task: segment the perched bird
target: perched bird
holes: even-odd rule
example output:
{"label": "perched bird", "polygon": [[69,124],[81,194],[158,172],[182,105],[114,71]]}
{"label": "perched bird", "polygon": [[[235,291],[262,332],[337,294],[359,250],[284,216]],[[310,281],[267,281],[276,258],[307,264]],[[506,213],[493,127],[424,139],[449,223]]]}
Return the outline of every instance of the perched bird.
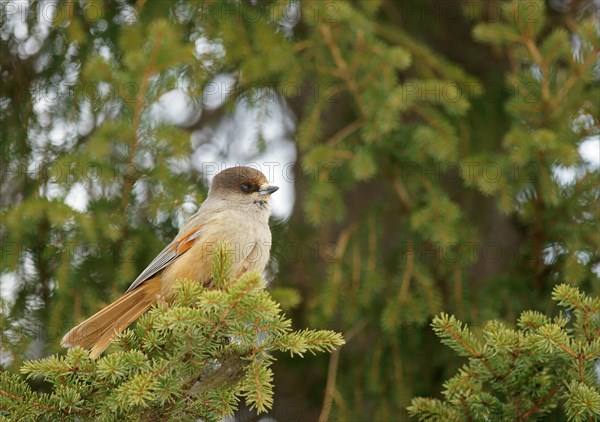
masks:
{"label": "perched bird", "polygon": [[91,349],[90,355],[95,358],[101,354],[117,334],[121,332],[159,300],[168,300],[175,281],[185,278],[207,285],[211,284],[211,260],[212,250],[217,243],[226,242],[233,250],[232,274],[236,276],[248,271],[263,271],[269,259],[271,243],[271,234],[268,223],[271,211],[270,196],[279,187],[270,185],[262,172],[249,167],[238,166],[220,172],[214,177],[206,199],[198,210],[186,223],[172,242],[165,247],[131,285],[124,295],[72,329],[61,339],[61,346],[68,347],[80,346]]}

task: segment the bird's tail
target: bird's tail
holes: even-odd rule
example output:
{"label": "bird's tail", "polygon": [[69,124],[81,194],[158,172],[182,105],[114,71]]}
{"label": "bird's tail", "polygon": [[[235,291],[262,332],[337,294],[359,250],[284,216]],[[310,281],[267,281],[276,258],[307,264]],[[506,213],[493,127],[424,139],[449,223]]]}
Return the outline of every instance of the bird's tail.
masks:
{"label": "bird's tail", "polygon": [[90,356],[95,359],[106,349],[115,336],[126,328],[153,305],[158,299],[160,292],[160,281],[157,277],[148,280],[132,291],[127,293],[69,331],[61,340],[61,346],[70,348],[77,346],[84,348],[91,348]]}

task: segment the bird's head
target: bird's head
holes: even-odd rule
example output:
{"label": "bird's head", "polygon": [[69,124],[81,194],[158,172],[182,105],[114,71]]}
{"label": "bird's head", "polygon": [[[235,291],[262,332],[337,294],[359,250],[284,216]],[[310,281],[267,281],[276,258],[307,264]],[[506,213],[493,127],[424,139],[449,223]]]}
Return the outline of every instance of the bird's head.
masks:
{"label": "bird's head", "polygon": [[270,195],[279,189],[277,186],[270,185],[267,179],[263,173],[253,168],[245,166],[237,166],[222,171],[215,176],[212,182],[209,192],[209,198],[212,197],[231,202],[243,204],[255,204],[261,207],[267,207],[270,203]]}

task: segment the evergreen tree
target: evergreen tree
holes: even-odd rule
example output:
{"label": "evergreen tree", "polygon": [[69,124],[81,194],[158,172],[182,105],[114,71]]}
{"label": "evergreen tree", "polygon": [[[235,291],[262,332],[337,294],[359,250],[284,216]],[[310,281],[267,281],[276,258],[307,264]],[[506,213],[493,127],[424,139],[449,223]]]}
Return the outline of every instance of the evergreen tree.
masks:
{"label": "evergreen tree", "polygon": [[[202,168],[190,157],[203,157],[196,134],[240,133],[239,122],[230,116],[243,107],[278,111],[294,122],[297,159],[293,169],[296,200],[290,219],[275,221],[271,293],[299,325],[341,330],[348,344],[329,358],[306,358],[302,363],[282,357],[274,364],[275,417],[284,420],[290,409],[299,409],[298,419],[397,420],[404,417],[413,397],[434,395],[462,362],[438,343],[428,323],[443,311],[449,316],[433,325],[501,321],[490,328],[506,334],[526,309],[552,315],[555,305],[548,299],[557,281],[569,283],[591,297],[599,295],[598,168],[584,160],[579,150],[599,136],[598,9],[593,1],[494,0],[244,1],[107,2],[109,1],[2,3],[0,132],[1,150],[2,346],[1,366],[15,373],[25,360],[59,352],[58,340],[73,324],[119,295],[206,197]],[[191,117],[175,124],[157,119],[153,109],[162,96],[175,88],[186,93]],[[233,78],[233,91],[212,109],[203,101],[221,74]],[[576,419],[567,401],[558,398],[547,420]],[[261,119],[253,154],[268,148]],[[67,204],[82,191],[86,197],[85,211]],[[12,375],[2,375],[24,394],[32,394]],[[77,351],[50,365],[70,367]],[[155,309],[149,319],[167,318],[169,310]],[[555,349],[541,348],[542,356],[565,357]],[[463,391],[442,406],[452,412]],[[519,389],[524,401],[531,386],[528,379]],[[146,402],[152,409],[159,397],[153,392]],[[496,404],[509,414],[513,402]],[[586,389],[599,389],[586,378]],[[573,175],[566,184],[560,172]],[[526,336],[521,326],[514,336]]]}

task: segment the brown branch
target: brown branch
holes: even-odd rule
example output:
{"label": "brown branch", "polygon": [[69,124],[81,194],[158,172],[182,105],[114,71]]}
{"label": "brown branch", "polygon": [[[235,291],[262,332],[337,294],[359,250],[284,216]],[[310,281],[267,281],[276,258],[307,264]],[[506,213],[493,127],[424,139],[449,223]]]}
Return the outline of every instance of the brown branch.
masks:
{"label": "brown branch", "polygon": [[[143,74],[138,94],[134,103],[134,118],[132,123],[133,131],[133,135],[129,150],[127,165],[133,165],[139,141],[137,134],[140,128],[142,115],[144,108],[144,103],[148,88],[150,78],[156,71],[153,65],[158,55],[160,42],[162,35],[160,32],[156,37],[153,46],[146,68]],[[129,198],[134,182],[133,177],[128,177],[124,179],[123,194],[121,200],[121,211],[124,212],[129,204]]]}
{"label": "brown branch", "polygon": [[412,278],[414,270],[414,262],[415,254],[414,250],[410,250],[407,254],[407,262],[406,269],[404,273],[399,294],[399,304],[404,304],[408,296],[409,286],[410,288],[410,282]]}
{"label": "brown branch", "polygon": [[542,73],[541,81],[542,91],[541,90],[543,103],[544,108],[549,104],[550,98],[550,93],[549,84],[550,76],[547,68],[547,64],[544,60],[541,54],[534,41],[531,37],[527,36],[522,39],[522,42],[526,47],[533,59],[536,64],[540,69]]}
{"label": "brown branch", "polygon": [[467,421],[473,421],[469,406],[468,405],[466,401],[466,397],[464,395],[460,395],[460,397],[459,399],[464,412],[465,412],[467,419]]}
{"label": "brown branch", "polygon": [[456,265],[454,269],[454,293],[456,302],[457,310],[461,318],[465,318],[465,313],[463,299],[462,278],[461,269],[460,265]]}
{"label": "brown branch", "polygon": [[[580,80],[582,75],[578,72],[573,73],[569,77],[561,87],[555,98],[555,100],[551,102],[551,109],[556,107],[563,102],[564,98],[572,88],[574,84]],[[584,61],[580,67],[584,69],[591,65],[591,63],[595,62],[597,58],[598,49],[595,49]]]}
{"label": "brown branch", "polygon": [[233,309],[241,300],[255,285],[250,283],[238,296],[233,298],[230,307],[224,310],[224,311],[217,322],[214,325],[213,331],[209,335],[211,338],[214,337],[221,327],[225,320],[229,314]]}
{"label": "brown branch", "polygon": [[333,58],[335,63],[339,70],[339,75],[341,79],[343,79],[346,84],[348,89],[353,96],[362,116],[369,116],[360,95],[359,89],[357,84],[350,74],[348,66],[341,53],[340,49],[335,43],[329,26],[322,24],[318,27],[323,37],[324,42],[328,48]]}
{"label": "brown branch", "polygon": [[[139,144],[138,133],[141,123],[142,114],[144,109],[144,102],[148,89],[149,79],[155,71],[153,64],[155,61],[159,50],[158,46],[162,38],[162,34],[158,34],[156,38],[145,70],[142,76],[142,80],[140,86],[134,105],[134,117],[132,125],[133,130],[132,139],[129,147],[129,151],[127,161],[127,166],[133,166],[137,149]],[[122,214],[124,215],[129,205],[129,199],[134,184],[136,180],[135,174],[124,176],[121,202],[119,207]],[[116,241],[116,250],[121,252],[123,243],[127,237],[127,224],[123,222],[120,238]],[[137,6],[139,11],[144,6],[145,1],[140,1]]]}
{"label": "brown branch", "polygon": [[[38,402],[29,400],[26,402],[37,408],[58,413],[67,415],[76,414],[90,414],[90,411],[84,410],[77,410],[71,409],[69,410],[57,408],[53,406]],[[0,395],[8,398],[15,401],[23,402],[26,398],[19,396],[15,395],[4,390],[0,389]]]}
{"label": "brown branch", "polygon": [[[553,342],[556,346],[569,355],[574,359],[578,359],[578,355],[567,347],[557,342]],[[549,337],[548,340],[551,340]]]}
{"label": "brown branch", "polygon": [[0,395],[10,398],[11,400],[15,400],[22,401],[23,399],[22,397],[12,394],[1,389],[0,390]]}
{"label": "brown branch", "polygon": [[549,391],[545,396],[538,399],[531,408],[521,415],[520,414],[519,420],[526,420],[540,410],[540,407],[553,396],[558,392],[560,388],[560,384],[558,384]]}
{"label": "brown branch", "polygon": [[327,140],[326,143],[332,146],[335,145],[359,129],[364,125],[364,121],[360,120],[356,120],[351,123],[336,133]]}
{"label": "brown branch", "polygon": [[368,248],[367,269],[370,274],[374,274],[376,270],[377,262],[377,248],[378,240],[376,231],[376,227],[375,215],[371,214],[368,221]]}
{"label": "brown branch", "polygon": [[[334,397],[339,395],[336,389],[336,384],[337,372],[339,364],[339,357],[340,349],[338,348],[332,352],[329,363],[328,368],[327,380],[326,385],[322,408],[318,420],[320,422],[326,422],[329,417]],[[359,332],[367,325],[368,321],[364,319],[360,321],[344,334],[346,344]]]}
{"label": "brown branch", "polygon": [[[535,218],[533,230],[534,247],[533,266],[536,287],[541,291],[543,288],[543,281],[542,277],[544,265],[544,262],[542,258],[542,252],[544,240],[543,225],[543,221],[544,205],[541,187],[539,181],[538,181],[535,192],[534,205],[534,212]],[[540,168],[540,176],[543,177],[545,168],[544,161],[544,154],[541,152],[537,152],[537,157]]]}
{"label": "brown branch", "polygon": [[339,349],[332,352],[329,363],[328,370],[327,380],[324,397],[323,404],[318,420],[320,422],[325,422],[328,420],[332,405],[333,399],[336,389],[336,383],[337,371],[339,363]]}
{"label": "brown branch", "polygon": [[398,196],[400,201],[406,210],[409,211],[412,209],[412,201],[408,192],[404,184],[398,179],[393,179],[392,184]]}
{"label": "brown branch", "polygon": [[466,342],[462,339],[463,338],[450,329],[448,328],[444,330],[453,337],[452,338],[469,352],[473,357],[481,362],[486,368],[495,378],[499,378],[489,363],[484,356],[478,353]]}

